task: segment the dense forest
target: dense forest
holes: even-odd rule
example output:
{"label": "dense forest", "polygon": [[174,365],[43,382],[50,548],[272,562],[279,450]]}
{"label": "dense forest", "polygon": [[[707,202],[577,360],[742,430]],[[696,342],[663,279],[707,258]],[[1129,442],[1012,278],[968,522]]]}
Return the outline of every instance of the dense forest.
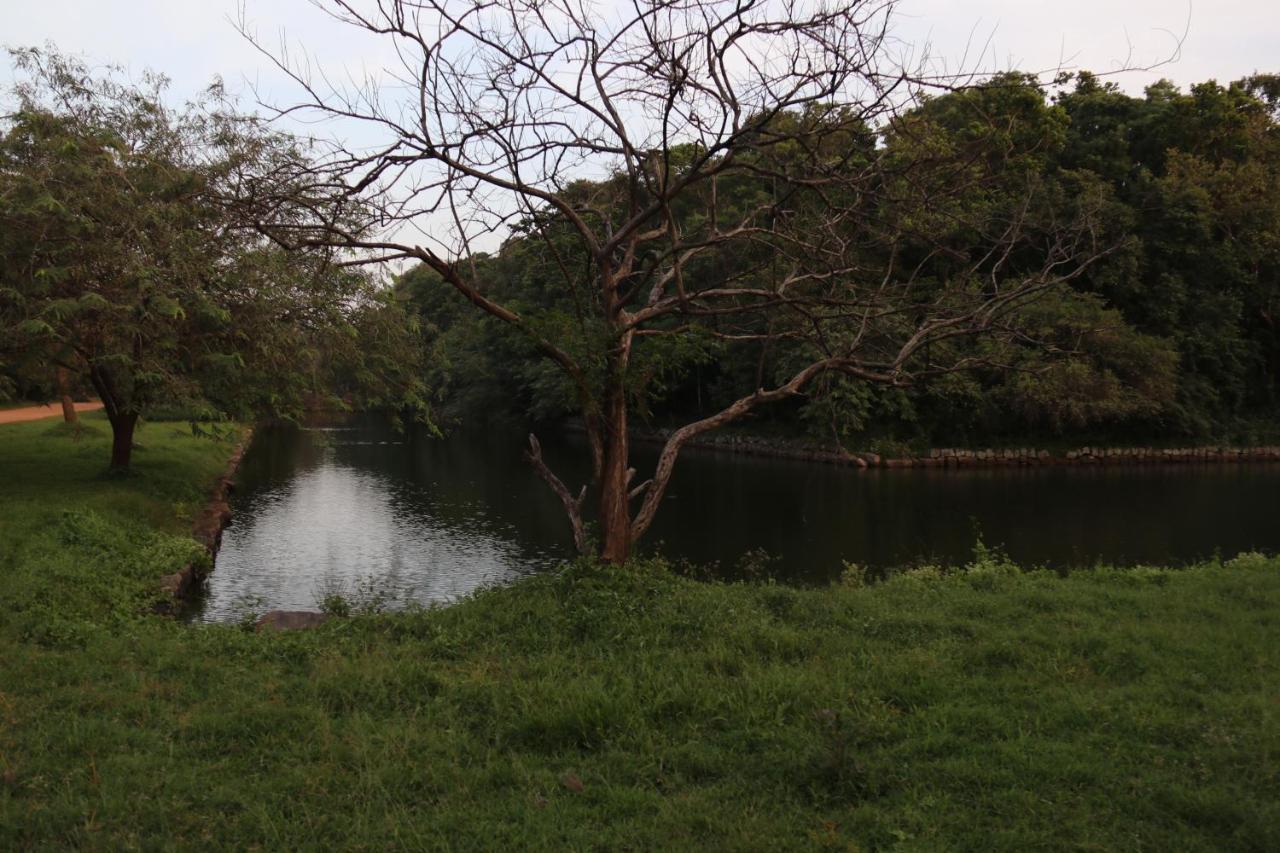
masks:
{"label": "dense forest", "polygon": [[[893,163],[909,163],[925,202],[906,205],[903,192],[868,192],[861,223],[856,236],[867,277],[910,262],[934,278],[947,276],[948,258],[966,259],[991,241],[972,227],[993,211],[1025,206],[1024,215],[1042,222],[1065,220],[1089,198],[1093,236],[1108,247],[1080,276],[1020,309],[1018,340],[963,339],[941,344],[955,351],[921,356],[954,364],[971,352],[975,368],[898,388],[830,373],[793,400],[760,411],[748,428],[865,449],[1019,441],[1260,441],[1273,436],[1280,394],[1280,78],[1260,75],[1224,86],[1210,80],[1185,92],[1162,80],[1137,98],[1086,72],[1048,89],[1033,78],[1013,74],[926,101],[888,126],[846,136],[850,169],[876,163],[882,188],[904,179]],[[506,415],[516,420],[555,421],[576,412],[574,389],[553,363],[540,359],[528,335],[477,310],[424,265],[397,278],[398,295],[417,312],[426,338],[437,420],[446,426]],[[709,413],[793,370],[812,341],[791,337],[763,312],[756,328],[703,313],[673,320],[684,333],[664,338],[629,366],[633,416],[642,425],[661,426]],[[569,238],[559,243],[541,211],[493,252],[468,258],[486,295],[518,308],[534,330],[589,353],[599,335],[580,299],[562,286],[565,267],[583,263]],[[720,209],[760,207],[773,216],[805,217],[806,210],[786,209],[778,183],[737,178],[714,187]],[[772,262],[766,245],[758,252],[710,252],[686,273],[706,281],[736,280]],[[607,208],[621,174],[572,186],[586,208]],[[780,117],[780,121],[821,124],[837,107]],[[951,165],[933,177],[919,175],[933,152]],[[681,230],[694,231],[704,208],[691,203]],[[915,250],[900,239],[904,229],[928,234]],[[956,162],[984,177],[967,187]],[[1031,268],[1044,259],[1014,256],[1007,263]],[[755,336],[759,345],[728,346]]]}

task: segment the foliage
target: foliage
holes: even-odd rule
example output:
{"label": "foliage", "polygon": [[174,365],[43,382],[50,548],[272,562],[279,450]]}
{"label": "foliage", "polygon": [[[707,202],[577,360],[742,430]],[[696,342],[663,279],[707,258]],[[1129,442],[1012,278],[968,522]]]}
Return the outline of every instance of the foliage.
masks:
{"label": "foliage", "polygon": [[1177,394],[1159,417],[1173,433],[1201,439],[1230,432],[1243,418],[1273,415],[1279,399],[1280,335],[1274,321],[1280,283],[1280,133],[1259,78],[1222,86],[1212,81],[1196,85],[1184,94],[1165,81],[1149,87],[1144,98],[1133,98],[1085,73],[1057,101],[1072,119],[1063,156],[1065,164],[1094,171],[1108,181],[1127,210],[1128,229],[1135,239],[1129,252],[1097,270],[1084,285],[1101,295],[1140,331],[1167,339],[1179,355]]}
{"label": "foliage", "polygon": [[[1029,76],[1003,75],[966,90],[928,100],[897,124],[886,149],[906,163],[939,162],[936,169],[905,169],[875,217],[900,229],[924,232],[955,256],[981,250],[989,240],[974,224],[1000,221],[1010,206],[1025,202],[1028,182],[1040,187],[1033,197],[1040,218],[1067,217],[1071,208],[1091,199],[1097,225],[1118,248],[1067,287],[1026,307],[1017,319],[1029,347],[965,342],[935,345],[924,357],[942,362],[977,353],[992,366],[911,388],[888,388],[853,377],[825,375],[812,382],[805,399],[756,415],[861,450],[883,441],[990,443],[1032,433],[1060,440],[1118,433],[1139,441],[1224,438],[1250,434],[1252,422],[1274,418],[1280,373],[1280,148],[1276,114],[1266,75],[1222,87],[1210,81],[1184,93],[1163,82],[1134,98],[1086,73],[1053,98]],[[463,299],[425,286],[431,273],[416,267],[401,282],[406,300],[435,327],[432,340],[443,362],[462,366],[463,381],[436,383],[443,406],[456,422],[503,405],[512,416],[551,420],[575,412],[572,387],[549,365],[530,366],[535,349],[492,321],[467,313]],[[805,354],[785,340],[732,348],[691,332],[685,352],[663,356],[662,394],[646,398],[635,414],[653,424],[677,423],[715,411],[758,386],[761,378],[777,380],[804,362]],[[488,292],[516,299],[527,317],[564,309],[551,261],[532,236],[515,236],[497,255],[483,258],[479,276]],[[728,210],[749,208],[762,186],[740,179],[717,185],[719,205]],[[724,252],[703,259],[686,274],[719,280],[740,264],[761,261]],[[866,244],[870,268],[888,265],[889,233]],[[708,318],[688,326],[714,334],[731,328]],[[610,193],[608,181],[579,187],[586,195]],[[698,211],[688,208],[686,228],[698,228]],[[440,299],[452,300],[454,310],[440,311]],[[649,390],[636,381],[637,399]]]}
{"label": "foliage", "polygon": [[418,414],[426,410],[416,369],[420,359],[411,328],[398,307],[364,274],[345,270],[324,253],[284,253],[253,232],[237,188],[249,177],[307,155],[300,143],[230,110],[217,86],[183,109],[165,104],[165,79],[147,74],[135,85],[56,53],[32,49],[14,52],[14,62],[27,79],[14,87],[17,109],[0,126],[0,203],[6,226],[0,237],[0,364],[10,375],[36,377],[57,365],[86,378],[105,405],[117,437],[111,462],[126,467],[137,417],[158,409],[184,409],[197,417],[296,416],[309,395],[362,392],[372,404],[409,406]]}

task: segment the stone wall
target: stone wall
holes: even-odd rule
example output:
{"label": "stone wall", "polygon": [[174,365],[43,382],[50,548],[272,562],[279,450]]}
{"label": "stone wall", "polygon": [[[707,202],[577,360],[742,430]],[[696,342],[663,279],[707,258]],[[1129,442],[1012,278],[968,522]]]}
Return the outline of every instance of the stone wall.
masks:
{"label": "stone wall", "polygon": [[234,487],[234,476],[252,437],[252,429],[245,432],[229,459],[223,473],[216,480],[208,502],[196,519],[193,526],[193,536],[205,549],[209,557],[206,564],[190,564],[178,572],[162,578],[160,584],[164,600],[158,609],[173,613],[181,603],[198,588],[211,569],[221,542],[223,530],[230,524],[232,515],[228,501],[229,496]]}
{"label": "stone wall", "polygon": [[[918,456],[888,457],[869,452],[845,452],[787,443],[756,436],[731,434],[713,435],[689,442],[686,446],[697,448],[865,468],[954,468],[1043,466],[1050,465],[1127,465],[1221,463],[1247,463],[1280,461],[1280,445],[1246,448],[1222,446],[1183,448],[1133,447],[1101,447],[1089,446],[1065,452],[1054,452],[1039,448],[966,449],[954,448],[936,448]],[[664,442],[670,432],[665,430],[646,431],[633,429],[633,437],[639,441]]]}
{"label": "stone wall", "polygon": [[972,450],[962,449],[934,449],[926,456],[890,459],[881,459],[873,454],[861,454],[867,461],[883,467],[997,467],[1055,465],[1131,465],[1154,464],[1228,463],[1280,461],[1280,447],[1241,448],[1216,446],[1192,448],[1120,447],[1087,447],[1056,454],[1044,449],[1029,448]]}

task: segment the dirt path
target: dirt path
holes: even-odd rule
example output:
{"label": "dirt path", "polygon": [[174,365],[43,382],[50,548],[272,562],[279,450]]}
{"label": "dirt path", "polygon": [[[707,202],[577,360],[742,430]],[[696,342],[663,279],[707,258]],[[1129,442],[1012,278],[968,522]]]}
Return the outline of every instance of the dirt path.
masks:
{"label": "dirt path", "polygon": [[[37,420],[62,415],[61,405],[46,405],[4,410],[0,410],[0,424]],[[103,407],[101,402],[95,401],[93,402],[75,403],[76,412],[94,411]]]}

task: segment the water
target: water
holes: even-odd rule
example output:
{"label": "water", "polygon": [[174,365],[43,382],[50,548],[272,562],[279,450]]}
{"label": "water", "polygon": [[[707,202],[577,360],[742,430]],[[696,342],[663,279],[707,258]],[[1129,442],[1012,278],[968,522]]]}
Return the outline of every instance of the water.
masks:
{"label": "water", "polygon": [[[971,554],[977,535],[1023,564],[1065,568],[1102,562],[1176,564],[1249,549],[1280,551],[1280,465],[1215,465],[864,471],[791,461],[686,450],[680,459],[668,496],[642,548],[699,563],[715,563],[731,577],[745,552],[762,548],[775,558],[771,571],[797,582],[823,582],[838,576],[845,560],[880,569],[921,561],[961,563]],[[502,583],[570,557],[570,533],[557,500],[523,460],[521,436],[505,431],[462,434],[443,440],[398,434],[376,419],[355,419],[348,423],[297,430],[260,430],[243,463],[232,503],[235,514],[200,606],[199,618],[226,621],[249,609],[316,609],[326,592],[355,593],[363,585],[399,601],[446,602],[486,584]],[[543,436],[545,457],[575,493],[587,473],[582,444]],[[655,459],[656,448],[638,447],[640,478]]]}

